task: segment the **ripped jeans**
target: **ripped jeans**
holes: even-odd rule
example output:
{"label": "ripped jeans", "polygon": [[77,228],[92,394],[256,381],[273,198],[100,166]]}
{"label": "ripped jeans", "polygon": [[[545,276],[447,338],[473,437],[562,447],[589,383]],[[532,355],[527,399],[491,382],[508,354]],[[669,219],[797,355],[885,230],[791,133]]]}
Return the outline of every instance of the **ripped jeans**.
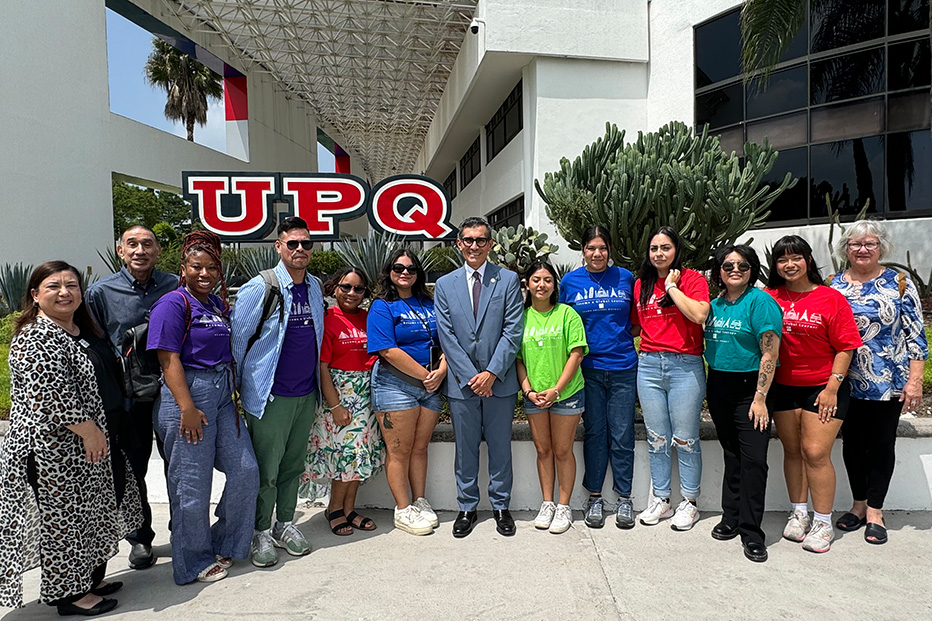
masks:
{"label": "ripped jeans", "polygon": [[679,467],[681,495],[685,498],[695,499],[699,496],[702,465],[699,437],[699,420],[706,387],[703,359],[699,356],[669,352],[642,352],[639,356],[637,391],[647,429],[650,470],[654,497],[669,498],[671,493],[671,474],[672,470],[671,447],[676,446]]}

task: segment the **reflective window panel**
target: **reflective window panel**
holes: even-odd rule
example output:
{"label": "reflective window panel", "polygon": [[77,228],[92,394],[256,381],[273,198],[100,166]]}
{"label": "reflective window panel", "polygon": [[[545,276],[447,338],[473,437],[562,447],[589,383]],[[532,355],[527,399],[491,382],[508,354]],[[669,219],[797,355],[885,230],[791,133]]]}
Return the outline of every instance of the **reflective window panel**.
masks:
{"label": "reflective window panel", "polygon": [[768,222],[807,219],[807,205],[809,190],[807,147],[779,151],[776,162],[771,170],[763,179],[763,183],[773,188],[779,186],[788,171],[799,180],[794,187],[784,191],[770,207],[771,212],[767,219]]}
{"label": "reflective window panel", "polygon": [[811,146],[811,177],[810,218],[827,217],[826,194],[830,196],[833,207],[843,215],[856,215],[866,202],[870,201],[869,214],[883,211],[884,191],[884,136],[874,136]]}
{"label": "reflective window panel", "polygon": [[810,116],[810,140],[814,142],[834,141],[842,139],[875,134],[884,131],[884,103],[882,97],[811,109]]}
{"label": "reflective window panel", "polygon": [[928,129],[913,132],[889,134],[887,138],[887,183],[890,211],[906,211],[929,210],[932,202],[932,138]]}
{"label": "reflective window panel", "polygon": [[743,119],[743,86],[740,82],[730,86],[703,94],[696,97],[696,124],[700,126],[707,123],[713,129],[733,124],[739,122]]}
{"label": "reflective window panel", "polygon": [[888,51],[889,75],[888,89],[892,91],[924,86],[929,86],[932,69],[930,65],[930,42],[928,38],[897,44],[891,44]]}
{"label": "reflective window panel", "polygon": [[748,120],[806,107],[808,98],[807,69],[804,65],[799,67],[773,72],[764,90],[760,89],[761,82],[756,79],[751,81],[747,88],[747,106],[746,111]]}
{"label": "reflective window panel", "polygon": [[744,153],[743,148],[745,140],[743,127],[738,127],[729,129],[719,134],[720,144],[724,152],[729,153],[735,152],[738,157],[743,157]]}
{"label": "reflective window panel", "polygon": [[735,10],[695,29],[695,77],[696,89],[716,82],[737,76],[740,72],[740,45],[739,10]]}
{"label": "reflective window panel", "polygon": [[889,94],[888,99],[888,131],[903,131],[930,127],[930,94],[928,90],[898,94]]}
{"label": "reflective window panel", "polygon": [[884,48],[875,48],[811,63],[810,75],[811,85],[811,103],[814,105],[860,97],[884,91]]}
{"label": "reflective window panel", "polygon": [[886,0],[822,0],[810,3],[810,53],[821,52],[875,39],[884,36]]}
{"label": "reflective window panel", "polygon": [[889,35],[901,34],[929,28],[929,0],[889,0],[888,14],[889,18]]}
{"label": "reflective window panel", "polygon": [[807,111],[803,111],[771,118],[766,120],[747,124],[747,141],[762,144],[765,136],[776,149],[782,149],[801,146],[807,144]]}

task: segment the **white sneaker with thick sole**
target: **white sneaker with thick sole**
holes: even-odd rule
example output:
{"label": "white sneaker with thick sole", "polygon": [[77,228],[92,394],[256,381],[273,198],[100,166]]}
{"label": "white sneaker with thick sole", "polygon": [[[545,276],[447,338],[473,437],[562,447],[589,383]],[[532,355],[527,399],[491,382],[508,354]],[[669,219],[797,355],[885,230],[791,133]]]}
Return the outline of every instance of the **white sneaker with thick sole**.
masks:
{"label": "white sneaker with thick sole", "polygon": [[783,532],[783,537],[788,540],[796,542],[800,542],[804,541],[811,527],[811,521],[808,512],[801,512],[797,511],[791,514]]}
{"label": "white sneaker with thick sole", "polygon": [[639,514],[638,519],[644,525],[654,525],[658,524],[660,520],[672,517],[674,513],[668,500],[657,498],[653,498],[651,502],[645,510]]}
{"label": "white sneaker with thick sole", "polygon": [[553,521],[556,509],[555,503],[551,501],[544,501],[541,505],[539,512],[533,523],[536,529],[545,530],[549,529]]}
{"label": "white sneaker with thick sole", "polygon": [[685,531],[690,530],[699,519],[699,513],[697,508],[693,503],[685,499],[678,505],[671,522],[671,528],[678,531]]}
{"label": "white sneaker with thick sole", "polygon": [[820,520],[814,522],[811,529],[802,542],[802,549],[817,553],[823,553],[829,551],[834,537],[833,525]]}
{"label": "white sneaker with thick sole", "polygon": [[560,534],[566,532],[571,526],[573,521],[571,508],[567,505],[557,505],[554,516],[549,528],[549,532],[553,534]]}
{"label": "white sneaker with thick sole", "polygon": [[439,527],[439,518],[428,502],[425,497],[420,497],[413,502],[412,504],[429,523],[434,528]]}
{"label": "white sneaker with thick sole", "polygon": [[399,529],[414,535],[427,535],[433,533],[433,528],[430,523],[414,506],[410,505],[402,509],[395,508],[394,513],[394,526]]}

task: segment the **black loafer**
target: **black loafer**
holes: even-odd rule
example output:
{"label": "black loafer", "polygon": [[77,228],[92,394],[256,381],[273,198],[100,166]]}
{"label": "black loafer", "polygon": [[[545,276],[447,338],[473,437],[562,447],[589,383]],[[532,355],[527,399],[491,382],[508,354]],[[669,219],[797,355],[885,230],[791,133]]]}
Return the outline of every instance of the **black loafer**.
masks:
{"label": "black loafer", "polygon": [[90,616],[95,616],[112,611],[118,604],[117,600],[113,599],[103,599],[94,606],[88,609],[79,607],[72,603],[66,604],[61,604],[57,606],[57,611],[60,616],[69,616],[73,615]]}
{"label": "black loafer", "polygon": [[516,526],[513,518],[507,508],[503,510],[493,510],[493,514],[496,524],[496,529],[498,533],[504,536],[513,536],[516,532]]}
{"label": "black loafer", "polygon": [[745,557],[754,562],[762,563],[768,559],[768,554],[766,546],[761,542],[752,541],[748,542],[743,542],[743,548]]}
{"label": "black loafer", "polygon": [[95,588],[91,588],[90,592],[95,595],[103,597],[113,594],[120,590],[123,586],[123,582],[119,581],[112,581],[103,586]]}
{"label": "black loafer", "polygon": [[141,570],[151,567],[155,562],[156,558],[152,550],[151,544],[137,543],[133,545],[128,557],[129,567],[135,570]]}
{"label": "black loafer", "polygon": [[734,539],[739,533],[736,525],[730,525],[723,521],[721,521],[711,530],[711,535],[714,539],[723,541]]}
{"label": "black loafer", "polygon": [[460,511],[457,516],[453,524],[452,533],[455,538],[463,538],[470,534],[477,520],[477,511],[473,510],[474,511]]}

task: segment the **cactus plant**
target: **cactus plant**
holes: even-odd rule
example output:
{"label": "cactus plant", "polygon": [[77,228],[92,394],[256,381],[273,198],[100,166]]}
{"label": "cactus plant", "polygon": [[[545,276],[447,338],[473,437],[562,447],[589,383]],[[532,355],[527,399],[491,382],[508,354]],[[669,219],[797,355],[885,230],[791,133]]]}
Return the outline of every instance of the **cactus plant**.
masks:
{"label": "cactus plant", "polygon": [[489,261],[522,275],[532,263],[538,260],[545,260],[559,248],[556,244],[548,243],[546,234],[520,224],[516,227],[506,227],[493,232],[492,248],[488,257]]}

